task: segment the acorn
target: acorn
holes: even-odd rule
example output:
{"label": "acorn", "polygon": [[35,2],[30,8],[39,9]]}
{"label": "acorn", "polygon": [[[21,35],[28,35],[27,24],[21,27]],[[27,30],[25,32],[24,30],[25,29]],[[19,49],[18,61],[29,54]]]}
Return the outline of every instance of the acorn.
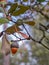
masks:
{"label": "acorn", "polygon": [[16,52],[17,52],[19,47],[18,43],[14,43],[12,44],[11,45],[11,50],[12,54],[16,54]]}

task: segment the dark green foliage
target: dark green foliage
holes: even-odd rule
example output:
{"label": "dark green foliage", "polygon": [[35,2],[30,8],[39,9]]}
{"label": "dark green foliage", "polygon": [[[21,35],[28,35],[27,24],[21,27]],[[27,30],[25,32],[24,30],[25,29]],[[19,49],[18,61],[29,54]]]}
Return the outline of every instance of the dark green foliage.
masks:
{"label": "dark green foliage", "polygon": [[46,0],[36,0],[39,2],[44,2]]}

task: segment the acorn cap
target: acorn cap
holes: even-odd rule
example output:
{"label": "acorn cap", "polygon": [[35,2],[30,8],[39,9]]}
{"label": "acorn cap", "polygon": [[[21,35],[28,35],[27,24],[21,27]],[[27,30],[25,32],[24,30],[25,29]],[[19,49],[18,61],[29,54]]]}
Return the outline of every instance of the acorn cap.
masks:
{"label": "acorn cap", "polygon": [[11,48],[16,48],[14,47],[19,48],[19,44],[14,42],[14,43],[11,44]]}

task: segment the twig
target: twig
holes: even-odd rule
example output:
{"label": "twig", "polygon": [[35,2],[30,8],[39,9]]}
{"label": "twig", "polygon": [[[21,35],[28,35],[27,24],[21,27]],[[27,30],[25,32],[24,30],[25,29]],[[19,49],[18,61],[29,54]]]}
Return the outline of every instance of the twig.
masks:
{"label": "twig", "polygon": [[[23,25],[24,29],[25,29],[29,36],[31,40],[34,40],[33,41],[38,43],[45,47],[45,48],[49,50],[49,49],[46,45],[42,44],[41,40],[43,40],[42,38],[40,41],[36,41],[36,40],[31,37],[33,36],[30,35],[25,27],[24,23]],[[43,36],[43,38],[44,38],[44,37]]]}
{"label": "twig", "polygon": [[16,42],[24,40],[28,40],[28,38],[25,38],[25,39],[13,40],[10,41],[12,42]]}
{"label": "twig", "polygon": [[44,43],[38,42],[47,49],[49,50],[49,49],[46,45],[42,44]]}
{"label": "twig", "polygon": [[[46,18],[49,19],[49,17],[46,15],[40,10],[39,11],[35,8],[32,6],[30,7],[35,10],[35,11],[40,13],[41,14]],[[34,6],[36,5],[38,4],[34,4]]]}
{"label": "twig", "polygon": [[17,38],[20,39],[22,39],[17,36],[13,34],[11,35],[13,35]]}

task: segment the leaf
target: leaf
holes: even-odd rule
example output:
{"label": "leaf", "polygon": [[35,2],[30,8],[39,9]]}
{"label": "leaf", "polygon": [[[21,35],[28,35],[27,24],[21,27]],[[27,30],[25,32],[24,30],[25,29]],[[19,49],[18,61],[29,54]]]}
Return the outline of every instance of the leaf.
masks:
{"label": "leaf", "polygon": [[39,2],[44,2],[46,0],[36,0]]}
{"label": "leaf", "polygon": [[4,18],[0,18],[0,24],[8,23],[10,21],[8,19]]}
{"label": "leaf", "polygon": [[16,25],[18,26],[22,25],[23,21],[22,23],[23,20],[19,19],[16,21]]}
{"label": "leaf", "polygon": [[19,16],[21,14],[25,14],[23,13],[29,9],[29,6],[26,6],[22,5],[18,7],[20,8],[20,9],[13,12],[12,15],[15,16]]}
{"label": "leaf", "polygon": [[29,36],[21,32],[18,32],[25,38],[29,38]]}
{"label": "leaf", "polygon": [[22,1],[27,2],[29,0],[24,0]]}
{"label": "leaf", "polygon": [[33,21],[25,21],[24,19],[24,21],[20,19],[15,23],[18,25],[22,25],[22,23],[29,24],[27,25],[34,26],[35,24],[35,22]]}
{"label": "leaf", "polygon": [[34,26],[35,24],[35,22],[33,21],[29,21],[25,22],[22,22],[31,26]]}
{"label": "leaf", "polygon": [[5,53],[6,55],[10,53],[10,44],[8,40],[7,41],[7,37],[5,33],[2,38],[2,48],[1,49],[4,55]]}
{"label": "leaf", "polygon": [[2,7],[0,7],[0,12],[4,12],[4,11]]}
{"label": "leaf", "polygon": [[12,34],[16,32],[23,30],[21,29],[17,26],[15,28],[15,25],[14,25],[10,27],[5,30],[6,33],[8,34]]}
{"label": "leaf", "polygon": [[11,5],[11,7],[8,12],[11,13],[13,13],[13,10],[14,12],[17,7],[18,5],[19,4],[15,3]]}

